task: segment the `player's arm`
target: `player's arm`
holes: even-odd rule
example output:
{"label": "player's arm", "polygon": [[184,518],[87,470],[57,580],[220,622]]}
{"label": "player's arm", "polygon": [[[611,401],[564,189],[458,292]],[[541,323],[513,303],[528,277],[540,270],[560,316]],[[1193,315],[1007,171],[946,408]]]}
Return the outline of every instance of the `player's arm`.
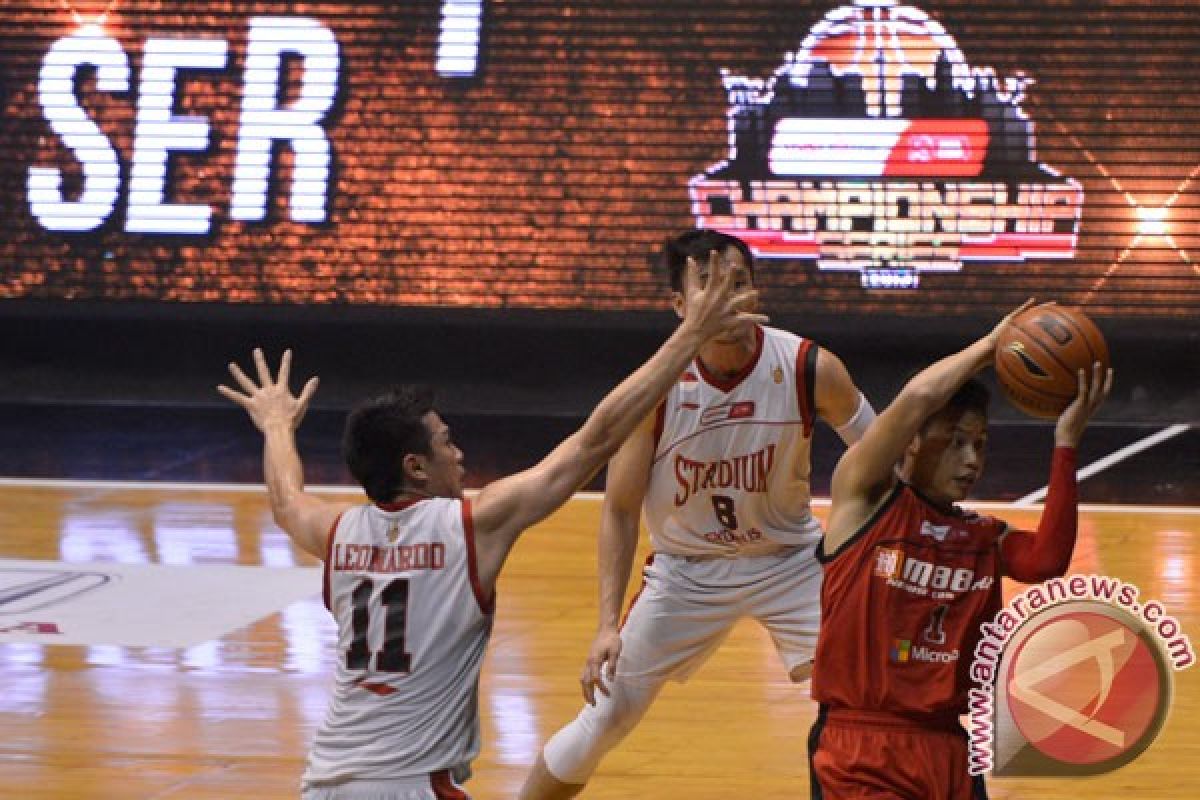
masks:
{"label": "player's arm", "polygon": [[847,446],[858,442],[876,416],[874,409],[856,385],[842,361],[830,351],[820,348],[816,359],[814,397],[817,414],[837,432]]}
{"label": "player's arm", "polygon": [[1029,307],[1031,300],[1006,317],[989,333],[958,352],[944,358],[923,370],[910,380],[859,441],[848,449],[836,465],[831,482],[832,504],[825,541],[825,553],[832,553],[857,530],[879,504],[895,482],[894,469],[907,447],[926,420],[946,403],[958,388],[992,361],[998,335],[1011,317]]}
{"label": "player's arm", "polygon": [[765,317],[737,310],[753,306],[754,289],[735,290],[733,273],[714,252],[704,286],[700,286],[697,265],[690,261],[685,279],[699,288],[689,294],[685,319],[657,352],[604,398],[583,425],[534,467],[486,486],[473,505],[479,575],[483,590],[489,593],[513,543],[525,528],[543,519],[558,508],[608,460],[638,424],[662,398],[704,342],[723,331],[748,321],[761,322]]}
{"label": "player's arm", "polygon": [[1076,448],[1091,417],[1107,397],[1112,386],[1112,369],[1101,375],[1101,365],[1096,363],[1090,381],[1086,380],[1083,371],[1079,372],[1077,397],[1060,416],[1055,428],[1055,445],[1045,503],[1036,533],[1012,529],[1003,536],[1000,547],[1002,574],[1027,583],[1035,583],[1063,575],[1068,568],[1077,534]]}
{"label": "player's arm", "polygon": [[288,383],[292,352],[288,349],[283,355],[277,377],[273,380],[261,349],[255,349],[253,355],[259,382],[257,386],[234,362],[229,364],[230,373],[243,391],[239,392],[224,385],[216,387],[221,394],[244,408],[264,438],[264,475],[274,520],[302,550],[320,559],[325,559],[329,531],[339,515],[349,504],[328,503],[305,493],[302,464],[295,445],[295,431],[301,422],[318,384],[318,377],[310,378],[298,397],[291,394]]}
{"label": "player's arm", "polygon": [[651,413],[624,443],[609,463],[598,540],[598,628],[581,676],[582,689],[586,702],[595,704],[595,689],[608,694],[605,675],[610,681],[614,676],[621,649],[620,624],[624,601],[638,542],[641,509],[650,475],[655,446],[654,429],[657,414]]}

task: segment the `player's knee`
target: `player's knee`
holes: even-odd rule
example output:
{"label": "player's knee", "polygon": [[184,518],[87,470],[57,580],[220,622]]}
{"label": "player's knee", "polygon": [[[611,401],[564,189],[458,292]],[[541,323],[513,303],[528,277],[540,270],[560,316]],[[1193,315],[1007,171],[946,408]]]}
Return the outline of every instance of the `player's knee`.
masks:
{"label": "player's knee", "polygon": [[607,703],[599,703],[594,707],[593,722],[599,735],[617,742],[633,730],[646,712],[648,703],[641,702],[641,698],[627,690],[615,692]]}
{"label": "player's knee", "polygon": [[585,784],[604,755],[630,733],[644,715],[655,692],[628,687],[620,688],[614,685],[611,696],[598,695],[596,706],[585,706],[578,716],[549,740],[542,752],[547,769],[560,782],[568,784]]}

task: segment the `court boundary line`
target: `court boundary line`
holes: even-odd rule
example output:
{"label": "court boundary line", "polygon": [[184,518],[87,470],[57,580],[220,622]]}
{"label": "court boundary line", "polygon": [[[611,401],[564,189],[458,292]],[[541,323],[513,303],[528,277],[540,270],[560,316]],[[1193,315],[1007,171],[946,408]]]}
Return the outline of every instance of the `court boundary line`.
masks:
{"label": "court boundary line", "polygon": [[[154,490],[204,493],[213,492],[266,493],[266,485],[261,483],[221,483],[63,479],[15,478],[0,477],[0,488],[27,488],[72,489],[103,491],[147,491]],[[1200,506],[1171,506],[1085,503],[1078,506],[1081,511],[1096,513],[1153,513],[1187,515],[1200,515]],[[987,510],[1038,510],[1041,506],[1040,502],[1017,506],[1014,501],[965,501],[963,506]],[[360,488],[346,485],[309,485],[305,490],[315,493],[366,497]],[[574,494],[572,498],[589,501],[601,501],[605,495],[601,492],[581,491]],[[830,506],[829,497],[813,497],[812,506],[823,508]],[[472,496],[478,493],[478,489],[470,489],[465,494]]]}
{"label": "court boundary line", "polygon": [[[1075,475],[1078,483],[1128,458],[1189,430],[1191,425],[1183,423],[1176,423],[1116,450],[1078,470]],[[1011,503],[1011,507],[1030,507],[1035,503],[1044,499],[1048,490],[1048,486],[1044,486],[1019,498]]]}

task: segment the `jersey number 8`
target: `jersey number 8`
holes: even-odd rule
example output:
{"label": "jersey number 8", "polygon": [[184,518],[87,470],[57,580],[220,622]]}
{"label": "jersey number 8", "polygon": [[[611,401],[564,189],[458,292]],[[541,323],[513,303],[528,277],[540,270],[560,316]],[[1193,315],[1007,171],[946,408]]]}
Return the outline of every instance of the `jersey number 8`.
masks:
{"label": "jersey number 8", "polygon": [[718,521],[725,529],[734,530],[738,529],[738,523],[735,511],[735,504],[731,497],[720,495],[712,495],[711,500],[715,515]]}

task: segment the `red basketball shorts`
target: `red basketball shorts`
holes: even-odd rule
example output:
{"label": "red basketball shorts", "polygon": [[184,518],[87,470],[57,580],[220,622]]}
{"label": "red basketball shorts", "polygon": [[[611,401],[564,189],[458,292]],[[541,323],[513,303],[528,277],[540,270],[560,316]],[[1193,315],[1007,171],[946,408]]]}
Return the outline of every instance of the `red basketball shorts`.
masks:
{"label": "red basketball shorts", "polygon": [[887,713],[822,709],[809,737],[811,800],[986,800],[986,790],[981,776],[970,776],[967,770],[967,738],[955,719],[933,728]]}

